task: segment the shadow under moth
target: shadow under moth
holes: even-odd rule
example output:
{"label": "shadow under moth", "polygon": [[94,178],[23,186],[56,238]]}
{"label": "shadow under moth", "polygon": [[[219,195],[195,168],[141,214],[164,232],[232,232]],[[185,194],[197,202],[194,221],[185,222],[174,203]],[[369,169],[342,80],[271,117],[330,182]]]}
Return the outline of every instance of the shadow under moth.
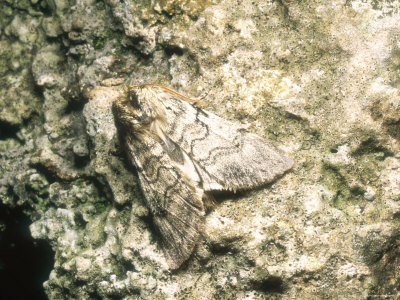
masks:
{"label": "shadow under moth", "polygon": [[275,180],[292,167],[293,162],[287,155],[258,136],[191,103],[196,102],[165,87],[153,84],[128,86],[123,96],[113,102],[112,108],[120,139],[130,161],[137,169],[146,204],[151,212],[154,224],[160,235],[161,245],[168,264],[171,269],[177,269],[189,258],[200,237],[207,207],[212,205],[212,191],[229,191],[248,190]]}

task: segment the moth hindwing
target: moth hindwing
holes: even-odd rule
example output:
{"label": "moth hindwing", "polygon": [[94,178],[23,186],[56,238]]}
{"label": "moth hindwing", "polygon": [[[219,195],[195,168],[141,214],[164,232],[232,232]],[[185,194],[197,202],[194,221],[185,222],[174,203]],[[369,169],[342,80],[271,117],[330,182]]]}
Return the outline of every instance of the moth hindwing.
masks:
{"label": "moth hindwing", "polygon": [[113,103],[113,111],[120,138],[130,161],[137,169],[146,203],[153,217],[153,221],[160,235],[161,245],[170,268],[175,270],[190,256],[199,238],[204,221],[205,208],[210,203],[210,192],[226,190],[233,191],[253,188],[275,180],[292,166],[292,160],[284,153],[257,136],[207,111],[194,106],[188,98],[161,86],[150,84],[129,87],[124,95]]}

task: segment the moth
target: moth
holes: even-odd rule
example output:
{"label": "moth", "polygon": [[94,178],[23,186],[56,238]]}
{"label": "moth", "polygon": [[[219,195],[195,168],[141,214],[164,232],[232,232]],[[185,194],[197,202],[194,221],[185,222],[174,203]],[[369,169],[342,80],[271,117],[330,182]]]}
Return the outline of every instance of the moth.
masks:
{"label": "moth", "polygon": [[159,234],[162,248],[170,269],[177,269],[189,258],[200,237],[207,208],[213,204],[212,193],[216,191],[229,191],[248,190],[275,180],[292,167],[293,162],[285,153],[266,142],[260,137],[195,105],[196,101],[160,85],[152,84],[128,86],[123,95],[113,102],[112,109],[121,142],[132,165],[136,167],[146,203],[152,215],[154,225]]}

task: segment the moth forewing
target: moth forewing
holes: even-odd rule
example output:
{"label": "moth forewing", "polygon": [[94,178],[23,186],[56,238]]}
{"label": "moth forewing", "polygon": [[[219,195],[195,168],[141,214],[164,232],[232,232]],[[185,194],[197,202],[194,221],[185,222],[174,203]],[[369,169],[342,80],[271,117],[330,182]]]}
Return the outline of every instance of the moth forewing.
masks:
{"label": "moth forewing", "polygon": [[121,141],[125,146],[129,160],[137,167],[142,188],[148,206],[153,216],[154,222],[160,235],[161,243],[170,268],[178,268],[191,254],[199,238],[204,221],[205,206],[209,206],[212,197],[208,196],[210,192],[220,190],[235,190],[250,189],[271,182],[291,168],[293,162],[287,155],[257,136],[246,131],[238,126],[192,104],[190,99],[162,86],[149,84],[129,87],[125,97],[122,97],[113,103],[113,111]]}
{"label": "moth forewing", "polygon": [[176,93],[172,94],[158,86],[146,86],[141,89],[151,89],[157,100],[157,106],[164,108],[166,120],[164,131],[166,135],[182,149],[194,162],[198,167],[198,171],[203,183],[203,187],[206,191],[221,190],[241,190],[251,188],[265,184],[274,180],[290,169],[293,163],[291,159],[283,152],[254,134],[248,132],[242,128],[207,111],[194,106]]}

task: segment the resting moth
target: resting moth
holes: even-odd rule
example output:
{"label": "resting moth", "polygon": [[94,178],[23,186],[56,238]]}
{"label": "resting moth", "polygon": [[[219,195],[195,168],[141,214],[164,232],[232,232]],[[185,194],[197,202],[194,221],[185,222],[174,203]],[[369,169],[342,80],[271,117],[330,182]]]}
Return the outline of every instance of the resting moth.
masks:
{"label": "resting moth", "polygon": [[197,243],[204,223],[205,210],[212,202],[212,191],[233,191],[251,189],[275,180],[292,167],[293,162],[287,155],[268,143],[258,136],[191,103],[196,102],[165,87],[153,84],[128,86],[123,96],[114,101],[112,108],[120,139],[132,164],[136,167],[147,205],[153,217],[153,222],[160,235],[161,245],[170,269],[177,269],[188,259]]}

